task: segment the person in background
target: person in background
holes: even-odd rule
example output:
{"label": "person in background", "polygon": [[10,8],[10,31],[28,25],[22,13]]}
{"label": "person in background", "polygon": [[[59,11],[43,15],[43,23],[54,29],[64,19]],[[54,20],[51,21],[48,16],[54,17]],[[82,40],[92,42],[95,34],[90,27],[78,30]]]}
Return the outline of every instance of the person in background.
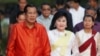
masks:
{"label": "person in background", "polygon": [[17,15],[16,19],[18,23],[26,21],[25,20],[25,13],[23,12],[19,12]]}
{"label": "person in background", "polygon": [[53,8],[52,6],[51,14],[54,15],[57,11],[56,6],[54,6]]}
{"label": "person in background", "polygon": [[25,14],[25,22],[20,23],[16,23],[12,29],[11,28],[9,37],[6,52],[7,50],[6,55],[7,56],[50,56],[50,52],[51,50],[49,41],[48,36],[46,30],[44,26],[36,22],[36,17],[37,19],[38,14],[36,6],[32,5],[26,5],[24,10]]}
{"label": "person in background", "polygon": [[[86,9],[85,14],[85,15],[89,15],[93,16],[95,21],[94,24],[93,28],[95,31],[100,32],[100,23],[97,21],[96,20],[97,14],[95,9],[90,7]],[[83,23],[84,22],[81,22],[74,27],[74,32],[77,32],[84,28]]]}
{"label": "person in background", "polygon": [[97,16],[96,21],[100,22],[100,6],[97,10]]}
{"label": "person in background", "polygon": [[81,5],[80,7],[80,0],[68,0],[68,1],[70,5],[68,5],[72,8],[69,9],[69,11],[72,15],[73,25],[74,28],[75,26],[75,25],[83,21],[84,14],[85,10]]}
{"label": "person in background", "polygon": [[62,9],[63,9],[65,5],[64,0],[56,0],[56,4],[55,5],[57,9],[57,10]]}
{"label": "person in background", "polygon": [[[76,38],[74,34],[66,28],[70,27],[67,25],[69,24],[67,20],[68,18],[68,14],[67,16],[66,12],[58,11],[54,16],[50,27],[50,31],[48,31],[48,34],[51,46],[51,56],[70,56],[74,55],[72,56],[78,56],[79,54],[77,43],[77,41],[75,41],[75,37]],[[71,54],[71,49],[73,53],[72,55]]]}
{"label": "person in background", "polygon": [[98,9],[99,5],[98,7],[99,3],[98,4],[99,0],[88,0],[88,5],[93,8],[96,9]]}
{"label": "person in background", "polygon": [[51,15],[51,6],[47,3],[43,3],[41,6],[41,12],[42,14],[37,18],[37,22],[45,26],[46,30],[49,30],[50,25],[53,17],[53,15]]}
{"label": "person in background", "polygon": [[76,32],[76,39],[78,42],[79,49],[80,53],[80,56],[100,56],[100,33],[92,29],[94,28],[92,28],[94,25],[94,21],[95,23],[94,17],[93,17],[90,15],[85,15],[83,20],[83,24],[84,28],[78,32]]}
{"label": "person in background", "polygon": [[25,6],[28,4],[27,0],[18,0],[18,4],[16,4],[8,8],[7,6],[5,10],[8,15],[9,13],[10,23],[10,24],[14,24],[17,23],[16,17],[19,12],[24,11]]}

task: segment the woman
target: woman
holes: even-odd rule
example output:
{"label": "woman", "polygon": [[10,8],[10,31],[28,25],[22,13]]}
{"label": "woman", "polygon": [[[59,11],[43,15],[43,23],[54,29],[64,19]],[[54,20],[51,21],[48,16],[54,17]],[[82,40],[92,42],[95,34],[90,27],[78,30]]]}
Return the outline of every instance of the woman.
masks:
{"label": "woman", "polygon": [[100,33],[95,31],[95,30],[92,29],[92,28],[94,24],[94,18],[92,16],[88,15],[86,15],[83,20],[84,29],[83,29],[76,33],[78,43],[80,54],[80,56],[100,56]]}
{"label": "woman", "polygon": [[[52,48],[51,52],[52,50],[51,55],[52,56],[73,56],[71,55],[75,56],[78,56],[78,51],[77,44],[75,40],[75,36],[71,31],[67,30],[68,26],[67,25],[67,21],[68,17],[66,13],[67,12],[59,11],[55,14],[50,27],[50,31],[48,33],[49,38],[51,46],[51,50]],[[73,52],[73,54],[71,54],[71,49]]]}

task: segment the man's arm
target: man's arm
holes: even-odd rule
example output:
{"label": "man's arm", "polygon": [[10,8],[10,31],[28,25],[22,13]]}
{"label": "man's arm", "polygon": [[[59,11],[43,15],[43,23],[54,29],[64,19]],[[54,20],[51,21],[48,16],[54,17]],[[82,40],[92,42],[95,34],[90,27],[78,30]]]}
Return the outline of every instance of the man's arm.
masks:
{"label": "man's arm", "polygon": [[11,26],[9,36],[8,41],[7,48],[6,52],[7,50],[6,56],[14,56],[14,48],[15,40],[17,35],[16,30],[16,28],[13,24],[12,27]]}
{"label": "man's arm", "polygon": [[44,51],[43,52],[43,56],[50,56],[51,49],[48,37],[47,33],[44,27],[42,31],[43,43],[43,47]]}

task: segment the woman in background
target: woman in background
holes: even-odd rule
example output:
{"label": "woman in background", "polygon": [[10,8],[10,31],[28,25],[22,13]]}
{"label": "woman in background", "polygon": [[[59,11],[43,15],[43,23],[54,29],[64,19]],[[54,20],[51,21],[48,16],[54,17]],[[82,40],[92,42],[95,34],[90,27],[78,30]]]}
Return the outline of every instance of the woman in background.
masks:
{"label": "woman in background", "polygon": [[[78,49],[77,42],[75,40],[75,36],[71,31],[67,30],[68,26],[66,25],[68,25],[67,21],[68,17],[66,16],[69,16],[65,13],[67,12],[59,11],[54,15],[50,28],[50,32],[49,30],[48,34],[51,46],[51,50],[52,48],[51,52],[51,56],[73,56],[71,55],[76,56],[78,56],[78,52],[79,54]],[[73,53],[72,55],[71,53],[71,49]]]}
{"label": "woman in background", "polygon": [[95,30],[92,29],[92,28],[94,24],[94,18],[92,16],[88,15],[86,15],[83,20],[84,29],[83,29],[76,33],[78,43],[80,54],[82,56],[100,56],[100,33],[95,31]]}

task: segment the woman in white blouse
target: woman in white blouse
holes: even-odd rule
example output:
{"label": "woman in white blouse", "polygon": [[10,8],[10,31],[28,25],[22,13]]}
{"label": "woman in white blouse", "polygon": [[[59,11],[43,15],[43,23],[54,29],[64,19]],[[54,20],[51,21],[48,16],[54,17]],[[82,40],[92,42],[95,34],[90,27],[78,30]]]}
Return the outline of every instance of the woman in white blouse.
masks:
{"label": "woman in white blouse", "polygon": [[[51,56],[78,56],[79,53],[77,43],[75,40],[75,35],[70,31],[65,29],[67,29],[68,28],[67,23],[68,15],[65,13],[67,12],[59,11],[54,15],[50,28],[50,32],[49,30],[48,34],[51,46]],[[71,49],[73,53],[72,55],[71,53]]]}
{"label": "woman in white blouse", "polygon": [[94,24],[94,18],[92,16],[88,15],[86,15],[83,20],[84,29],[83,29],[76,33],[78,43],[80,54],[80,56],[100,56],[100,33],[95,31],[95,30],[92,29],[92,28]]}

